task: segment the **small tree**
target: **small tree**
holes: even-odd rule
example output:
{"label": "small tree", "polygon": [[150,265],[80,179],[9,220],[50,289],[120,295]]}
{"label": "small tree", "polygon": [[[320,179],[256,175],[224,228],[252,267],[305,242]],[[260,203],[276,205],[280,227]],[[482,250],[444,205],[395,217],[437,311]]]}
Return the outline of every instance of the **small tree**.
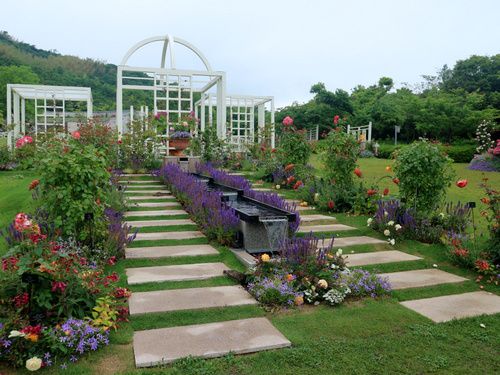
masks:
{"label": "small tree", "polygon": [[493,147],[494,143],[491,139],[490,128],[491,130],[491,122],[487,121],[488,120],[483,120],[478,126],[476,130],[476,140],[478,144],[476,151],[480,154],[486,153],[489,149]]}
{"label": "small tree", "polygon": [[446,188],[449,187],[454,177],[454,173],[451,167],[452,160],[440,151],[436,145],[428,143],[425,139],[414,143],[407,147],[400,150],[396,156],[394,169],[396,176],[399,180],[400,195],[407,205],[416,208],[417,212],[422,213],[428,212],[436,208],[445,196]]}

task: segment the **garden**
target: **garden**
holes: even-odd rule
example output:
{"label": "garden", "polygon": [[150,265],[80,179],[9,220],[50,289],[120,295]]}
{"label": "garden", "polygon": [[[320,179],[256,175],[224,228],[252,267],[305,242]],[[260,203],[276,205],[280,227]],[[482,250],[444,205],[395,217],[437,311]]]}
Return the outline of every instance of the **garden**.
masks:
{"label": "garden", "polygon": [[[383,366],[390,374],[406,368],[408,372],[494,373],[499,364],[497,354],[499,323],[495,308],[470,314],[467,304],[444,319],[415,307],[420,300],[432,307],[434,299],[477,295],[479,311],[484,298],[498,298],[500,252],[499,147],[490,137],[491,124],[478,124],[476,154],[469,164],[455,164],[443,145],[425,138],[393,150],[387,158],[368,157],[362,152],[374,146],[347,132],[348,120],[336,115],[322,141],[309,143],[292,117],[286,115],[277,127],[278,144],[273,148],[268,140],[248,147],[248,152],[235,152],[208,129],[193,138],[194,115],[174,127],[191,135],[181,151],[198,159],[193,175],[174,163],[163,163],[150,139],[152,130],[135,123],[133,132],[121,137],[109,127],[91,119],[66,136],[57,133],[19,137],[12,152],[5,153],[0,174],[2,254],[0,313],[1,373],[36,371],[51,373],[170,373],[174,374],[265,373],[375,373]],[[237,321],[261,324],[262,318],[271,323],[270,334],[280,338],[283,349],[268,351],[248,347],[253,354],[237,357],[238,351],[228,350],[221,358],[205,360],[196,352],[166,361],[141,362],[140,355],[145,349],[140,340],[156,342],[155,332]],[[224,199],[224,191],[206,188],[200,177],[241,193],[247,199],[294,215],[276,248],[248,254],[244,259],[233,249],[241,245],[241,215]],[[244,294],[247,303],[234,302],[229,295],[213,294],[227,288]],[[194,267],[204,267],[205,277],[186,277]],[[200,289],[210,301],[200,297],[183,297]],[[175,278],[168,274],[182,267],[182,275]],[[151,370],[135,369],[149,363],[154,365]],[[161,126],[162,114],[150,119]],[[478,160],[488,167],[477,167]]]}

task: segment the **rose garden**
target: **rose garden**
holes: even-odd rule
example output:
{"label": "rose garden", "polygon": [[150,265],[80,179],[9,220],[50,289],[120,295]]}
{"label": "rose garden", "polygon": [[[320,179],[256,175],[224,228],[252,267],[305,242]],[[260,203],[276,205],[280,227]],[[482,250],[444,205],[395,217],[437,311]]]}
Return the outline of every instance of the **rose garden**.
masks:
{"label": "rose garden", "polygon": [[[494,121],[477,121],[475,155],[466,163],[455,163],[452,145],[424,138],[391,148],[371,140],[372,126],[354,132],[349,115],[337,114],[328,119],[328,127],[313,141],[293,113],[263,106],[273,98],[226,96],[223,79],[207,66],[208,81],[202,85],[216,93],[184,89],[180,81],[166,77],[175,73],[165,67],[126,77],[126,57],[119,68],[116,122],[112,123],[89,113],[70,129],[64,122],[29,125],[15,100],[30,100],[27,89],[13,83],[8,105],[9,140],[0,145],[0,220],[2,240],[0,282],[0,374],[40,371],[48,374],[141,373],[199,374],[434,373],[495,373],[499,369],[498,349],[500,326],[500,142]],[[155,94],[154,110],[122,111],[122,90],[140,87],[125,80],[152,80]],[[160,107],[157,91],[167,93]]]}

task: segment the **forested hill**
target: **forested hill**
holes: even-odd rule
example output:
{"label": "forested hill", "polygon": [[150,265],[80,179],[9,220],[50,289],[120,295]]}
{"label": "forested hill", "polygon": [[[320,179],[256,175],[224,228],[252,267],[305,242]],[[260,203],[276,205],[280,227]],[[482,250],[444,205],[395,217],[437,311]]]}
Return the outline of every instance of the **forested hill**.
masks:
{"label": "forested hill", "polygon": [[75,56],[63,55],[55,51],[49,51],[37,48],[30,44],[18,41],[11,36],[4,31],[0,33],[0,112],[5,116],[6,97],[6,83],[26,83],[91,87],[94,101],[94,110],[115,110],[116,65],[108,64],[88,58],[84,59]]}

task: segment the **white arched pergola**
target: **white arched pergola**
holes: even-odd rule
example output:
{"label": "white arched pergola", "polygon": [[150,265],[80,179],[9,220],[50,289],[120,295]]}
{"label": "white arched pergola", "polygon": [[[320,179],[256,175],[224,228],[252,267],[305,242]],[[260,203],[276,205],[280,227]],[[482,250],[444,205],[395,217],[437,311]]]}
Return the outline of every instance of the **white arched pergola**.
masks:
{"label": "white arched pergola", "polygon": [[[198,92],[202,95],[215,88],[217,119],[216,117],[217,133],[220,138],[224,139],[226,135],[226,78],[224,72],[214,71],[206,58],[200,50],[185,40],[169,35],[153,37],[143,40],[132,46],[125,55],[117,69],[116,118],[117,126],[120,136],[124,133],[123,114],[123,90],[146,90],[153,91],[154,97],[154,114],[161,112],[166,113],[168,122],[175,122],[180,120],[182,116],[188,114],[194,110],[193,93]],[[145,46],[158,42],[163,44],[159,67],[135,67],[127,65],[130,58],[139,50]],[[206,70],[192,70],[180,69],[176,66],[175,51],[178,45],[185,47],[196,55],[204,66]],[[168,127],[165,136],[168,140]]]}

